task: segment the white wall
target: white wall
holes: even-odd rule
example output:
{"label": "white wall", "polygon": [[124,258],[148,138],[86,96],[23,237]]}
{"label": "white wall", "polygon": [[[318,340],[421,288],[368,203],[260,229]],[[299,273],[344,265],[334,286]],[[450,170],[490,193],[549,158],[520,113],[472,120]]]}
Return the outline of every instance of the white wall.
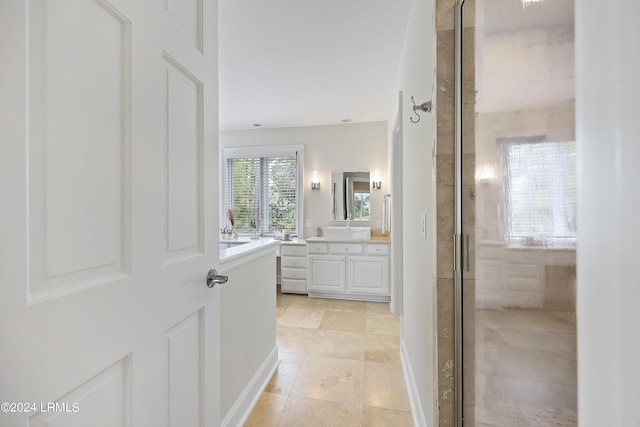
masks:
{"label": "white wall", "polygon": [[251,408],[252,399],[260,394],[263,386],[269,379],[277,361],[275,315],[276,304],[275,247],[273,251],[251,262],[221,273],[229,276],[228,284],[220,285],[220,310],[221,334],[220,349],[221,371],[221,414],[225,424],[236,425]]}
{"label": "white wall", "polygon": [[[435,251],[435,183],[432,154],[435,138],[434,113],[422,113],[422,120],[418,124],[410,123],[412,95],[418,104],[430,99],[435,99],[433,88],[435,61],[435,41],[434,0],[414,0],[406,39],[398,82],[398,90],[404,91],[403,146],[403,289],[404,311],[402,321],[402,336],[405,352],[404,356],[412,374],[413,390],[409,390],[414,400],[414,415],[417,425],[434,425],[435,410],[434,406],[436,373],[434,353],[435,349],[434,318],[434,292],[436,280]],[[427,240],[421,236],[421,212],[427,213]]]}
{"label": "white wall", "polygon": [[[475,60],[476,88],[476,111],[481,113],[528,110],[560,104],[573,100],[575,96],[574,79],[574,26],[572,18],[569,23],[551,26],[541,23],[539,27],[519,28],[515,31],[505,31],[476,34]],[[483,7],[494,7],[485,1]],[[488,31],[485,27],[479,31]]]}
{"label": "white wall", "polygon": [[637,271],[640,235],[640,201],[638,160],[640,156],[640,126],[638,101],[640,97],[640,53],[637,48],[640,32],[637,19],[640,14],[640,2],[613,0],[606,3],[591,1],[576,1],[576,82],[578,185],[578,284],[577,289],[578,341],[578,417],[580,426],[640,426],[640,400],[640,342],[638,338],[640,287]]}
{"label": "white wall", "polygon": [[[330,173],[335,170],[350,170],[355,171],[380,169],[382,184],[381,190],[372,190],[372,228],[376,228],[376,220],[382,219],[382,210],[383,196],[389,192],[387,141],[387,122],[353,123],[334,125],[268,129],[270,128],[220,132],[220,147],[257,146],[303,144],[305,152],[304,165],[304,219],[313,219],[316,226],[324,227],[331,224],[331,206]],[[311,178],[313,169],[318,170],[321,186],[320,190],[311,190]],[[313,237],[313,228],[305,228],[305,237]]]}

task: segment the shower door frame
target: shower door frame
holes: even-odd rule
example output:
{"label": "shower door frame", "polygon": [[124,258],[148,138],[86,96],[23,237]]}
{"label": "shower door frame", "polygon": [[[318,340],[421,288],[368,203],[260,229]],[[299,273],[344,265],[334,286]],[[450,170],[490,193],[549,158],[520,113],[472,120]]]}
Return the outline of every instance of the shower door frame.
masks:
{"label": "shower door frame", "polygon": [[455,37],[454,61],[455,70],[454,74],[455,102],[454,175],[454,275],[455,297],[455,375],[456,397],[455,402],[456,422],[457,426],[462,427],[464,423],[463,402],[463,322],[463,269],[468,266],[468,249],[469,239],[465,238],[462,221],[462,172],[463,168],[462,161],[462,48],[463,13],[463,6],[466,0],[456,0],[455,11],[455,25],[454,29]]}
{"label": "shower door frame", "polygon": [[[468,421],[473,421],[475,408],[478,400],[475,395],[474,366],[477,351],[476,342],[470,339],[476,337],[475,316],[471,311],[475,309],[475,296],[470,292],[478,292],[476,271],[469,269],[475,267],[475,251],[471,244],[476,240],[475,229],[476,213],[471,199],[475,196],[476,182],[468,157],[473,146],[473,154],[478,153],[477,148],[472,145],[465,147],[464,139],[475,145],[475,138],[471,139],[476,130],[473,117],[469,103],[475,102],[474,88],[467,84],[468,92],[463,94],[463,81],[471,77],[465,73],[475,73],[475,58],[469,58],[469,54],[481,58],[475,50],[482,46],[476,37],[467,38],[465,31],[475,32],[476,16],[472,1],[467,12],[472,16],[466,17],[464,7],[467,0],[455,0],[454,31],[454,203],[454,233],[453,237],[454,263],[454,325],[455,337],[454,341],[455,409],[455,424],[460,427],[468,425]],[[465,339],[465,326],[471,332]],[[468,68],[463,66],[463,59],[467,60]],[[464,124],[469,130],[463,135]],[[475,40],[466,45],[463,40]],[[467,380],[465,384],[465,374],[469,374]],[[472,191],[473,195],[467,194],[467,190]],[[474,187],[470,190],[472,180]],[[469,389],[465,393],[465,386]]]}

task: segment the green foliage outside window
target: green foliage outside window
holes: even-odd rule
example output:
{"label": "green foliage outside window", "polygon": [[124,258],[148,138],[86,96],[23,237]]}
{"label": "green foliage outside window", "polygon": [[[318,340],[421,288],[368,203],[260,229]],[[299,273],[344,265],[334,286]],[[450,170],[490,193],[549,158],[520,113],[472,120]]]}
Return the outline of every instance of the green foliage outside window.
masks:
{"label": "green foliage outside window", "polygon": [[296,156],[280,157],[231,158],[227,160],[227,175],[228,179],[227,188],[227,207],[234,210],[236,217],[235,229],[239,232],[249,232],[256,231],[269,234],[276,230],[286,230],[293,231],[297,230],[297,193],[297,169]]}

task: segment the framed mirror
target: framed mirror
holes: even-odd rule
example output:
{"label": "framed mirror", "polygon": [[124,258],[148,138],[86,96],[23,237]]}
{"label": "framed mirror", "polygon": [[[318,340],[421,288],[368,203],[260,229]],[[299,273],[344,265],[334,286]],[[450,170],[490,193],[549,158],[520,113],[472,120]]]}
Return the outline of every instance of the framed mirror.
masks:
{"label": "framed mirror", "polygon": [[332,220],[337,221],[347,220],[362,221],[371,221],[371,193],[370,175],[369,171],[335,171],[331,173]]}

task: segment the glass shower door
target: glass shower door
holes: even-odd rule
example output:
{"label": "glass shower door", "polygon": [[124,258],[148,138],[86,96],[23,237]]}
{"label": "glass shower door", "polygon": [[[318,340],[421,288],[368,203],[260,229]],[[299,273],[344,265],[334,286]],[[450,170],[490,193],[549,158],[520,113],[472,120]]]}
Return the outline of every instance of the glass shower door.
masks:
{"label": "glass shower door", "polygon": [[577,398],[575,291],[576,281],[576,151],[574,125],[574,47],[573,0],[464,0],[458,22],[461,45],[459,82],[462,89],[458,111],[461,120],[459,207],[463,260],[459,284],[462,361],[462,417],[464,426],[575,426]]}

